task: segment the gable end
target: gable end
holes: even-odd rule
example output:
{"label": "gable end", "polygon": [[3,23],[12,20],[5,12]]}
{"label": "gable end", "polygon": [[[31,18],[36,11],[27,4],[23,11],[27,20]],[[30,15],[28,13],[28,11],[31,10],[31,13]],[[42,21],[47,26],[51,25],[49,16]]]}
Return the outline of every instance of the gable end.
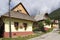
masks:
{"label": "gable end", "polygon": [[21,2],[18,4],[13,8],[10,10],[12,11],[20,5],[21,5],[27,14],[28,15],[30,16],[28,12],[22,3]]}

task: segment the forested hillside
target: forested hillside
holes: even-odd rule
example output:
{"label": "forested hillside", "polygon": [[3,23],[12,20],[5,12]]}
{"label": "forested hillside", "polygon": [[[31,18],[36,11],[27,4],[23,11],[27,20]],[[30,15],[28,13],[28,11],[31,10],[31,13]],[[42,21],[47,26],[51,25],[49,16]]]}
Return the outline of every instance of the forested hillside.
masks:
{"label": "forested hillside", "polygon": [[60,20],[60,8],[50,13],[49,16],[51,19],[56,19]]}

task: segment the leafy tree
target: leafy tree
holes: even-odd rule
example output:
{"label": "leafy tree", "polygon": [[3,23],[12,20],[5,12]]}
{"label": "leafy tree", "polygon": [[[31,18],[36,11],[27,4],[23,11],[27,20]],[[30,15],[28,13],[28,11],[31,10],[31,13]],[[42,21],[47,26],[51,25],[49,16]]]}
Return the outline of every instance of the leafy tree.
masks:
{"label": "leafy tree", "polygon": [[60,20],[60,8],[50,13],[49,16],[51,19]]}
{"label": "leafy tree", "polygon": [[45,21],[46,25],[50,25],[51,24],[51,20],[50,19],[46,19]]}
{"label": "leafy tree", "polygon": [[45,32],[43,23],[42,22],[38,22],[39,26],[39,29],[44,32]]}

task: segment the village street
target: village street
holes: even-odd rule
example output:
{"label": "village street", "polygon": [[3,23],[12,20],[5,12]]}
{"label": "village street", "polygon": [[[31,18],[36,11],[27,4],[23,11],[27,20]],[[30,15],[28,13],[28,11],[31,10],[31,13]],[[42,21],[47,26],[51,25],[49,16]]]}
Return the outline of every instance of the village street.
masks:
{"label": "village street", "polygon": [[30,39],[28,40],[60,40],[60,34],[57,33],[59,32],[54,30],[51,32],[38,37]]}

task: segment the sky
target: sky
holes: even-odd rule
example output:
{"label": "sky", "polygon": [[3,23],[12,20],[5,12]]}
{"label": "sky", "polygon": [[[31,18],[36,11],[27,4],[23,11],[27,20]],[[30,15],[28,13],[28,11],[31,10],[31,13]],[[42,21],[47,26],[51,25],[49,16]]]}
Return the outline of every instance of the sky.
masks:
{"label": "sky", "polygon": [[[11,0],[11,4],[10,7],[12,8],[18,4],[18,3],[22,2],[22,3],[25,7],[29,13],[31,15],[35,15],[41,13],[46,13],[46,12],[50,13],[55,10],[59,8],[60,8],[60,0]],[[6,13],[7,11],[8,13],[8,6],[9,8],[8,3],[9,0],[1,0],[0,3],[0,15],[2,15]]]}

